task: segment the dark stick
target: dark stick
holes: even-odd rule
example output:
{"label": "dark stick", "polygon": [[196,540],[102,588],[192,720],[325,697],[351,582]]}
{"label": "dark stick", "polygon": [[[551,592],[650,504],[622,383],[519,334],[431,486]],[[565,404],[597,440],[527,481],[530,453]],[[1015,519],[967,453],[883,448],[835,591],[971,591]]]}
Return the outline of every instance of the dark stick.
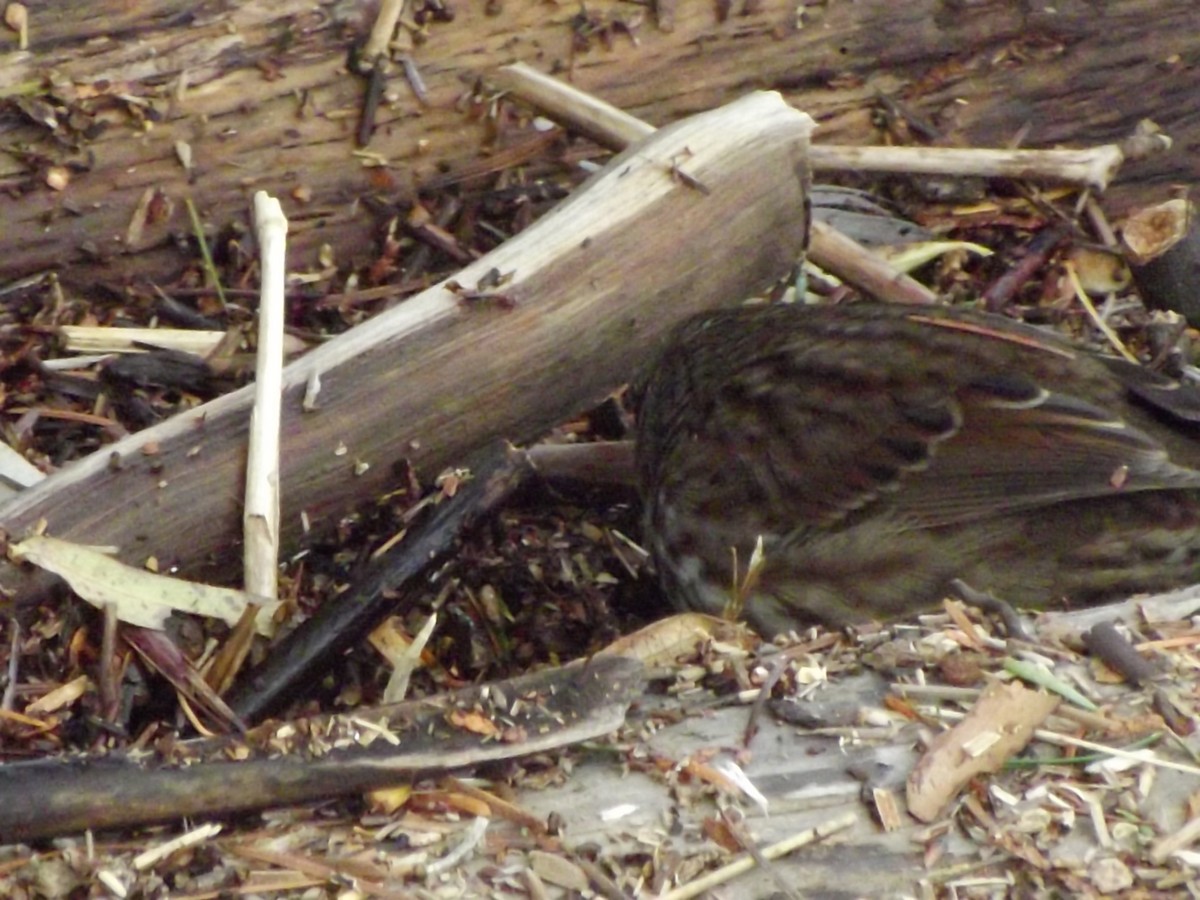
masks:
{"label": "dark stick", "polygon": [[1069,226],[1059,225],[1041,230],[1029,243],[1025,254],[1018,264],[995,280],[984,292],[983,297],[986,309],[991,312],[1002,312],[1018,291],[1046,261],[1050,255],[1069,235]]}
{"label": "dark stick", "polygon": [[1134,647],[1116,628],[1111,622],[1100,622],[1083,635],[1084,644],[1091,653],[1135,685],[1141,686],[1155,679],[1160,673],[1154,665],[1139,655]]}
{"label": "dark stick", "polygon": [[[117,828],[196,817],[209,817],[352,794],[466,766],[540,752],[601,736],[619,727],[629,703],[641,687],[641,664],[623,657],[599,657],[593,660],[430,698],[337,715],[260,727],[243,738],[215,738],[177,744],[160,753],[44,760],[0,766],[0,843],[36,840],[79,831]],[[484,736],[454,723],[458,710],[489,716],[496,732]]]}
{"label": "dark stick", "polygon": [[357,146],[366,147],[369,143],[374,132],[377,112],[383,96],[383,92],[387,82],[386,61],[382,54],[376,58],[368,76],[368,86],[364,98],[361,118],[357,134]]}
{"label": "dark stick", "polygon": [[227,697],[230,706],[244,721],[253,722],[278,710],[329,667],[332,661],[368,634],[382,619],[396,611],[396,590],[445,556],[463,530],[498,506],[531,472],[523,454],[509,453],[501,446],[494,446],[472,480],[465,485],[428,520],[414,528],[399,546],[374,564],[356,587],[336,603],[327,604],[274,648],[268,658],[236,686]]}

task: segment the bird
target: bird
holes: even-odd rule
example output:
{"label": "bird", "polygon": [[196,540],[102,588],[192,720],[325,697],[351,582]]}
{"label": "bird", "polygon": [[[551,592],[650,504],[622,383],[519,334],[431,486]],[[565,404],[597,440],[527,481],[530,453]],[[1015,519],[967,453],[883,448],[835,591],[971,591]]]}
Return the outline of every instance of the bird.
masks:
{"label": "bird", "polygon": [[720,615],[736,597],[747,622],[768,637],[821,622],[833,628],[894,619],[937,606],[956,580],[1020,606],[1079,604],[1186,585],[1200,575],[1200,392],[1135,363],[1079,346],[1059,334],[995,314],[948,306],[908,306],[866,302],[842,305],[761,304],[701,313],[678,325],[634,383],[636,464],[647,542],[665,593],[677,607]]}

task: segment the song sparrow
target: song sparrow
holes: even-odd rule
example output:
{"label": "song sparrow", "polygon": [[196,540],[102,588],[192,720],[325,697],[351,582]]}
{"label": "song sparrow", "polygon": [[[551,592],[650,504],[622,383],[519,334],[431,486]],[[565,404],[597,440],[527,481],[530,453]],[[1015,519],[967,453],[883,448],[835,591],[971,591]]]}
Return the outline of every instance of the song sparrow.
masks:
{"label": "song sparrow", "polygon": [[825,307],[778,305],[706,313],[679,326],[639,386],[638,465],[649,541],[667,592],[678,605],[715,613],[726,606],[760,536],[766,560],[744,606],[746,619],[767,635],[817,620],[839,625],[905,613],[938,603],[955,577],[1019,604],[1041,605],[1064,598],[1081,601],[1187,584],[1200,570],[1200,397],[1145,368],[1084,350],[1050,333],[1003,318],[955,309],[868,305]]}

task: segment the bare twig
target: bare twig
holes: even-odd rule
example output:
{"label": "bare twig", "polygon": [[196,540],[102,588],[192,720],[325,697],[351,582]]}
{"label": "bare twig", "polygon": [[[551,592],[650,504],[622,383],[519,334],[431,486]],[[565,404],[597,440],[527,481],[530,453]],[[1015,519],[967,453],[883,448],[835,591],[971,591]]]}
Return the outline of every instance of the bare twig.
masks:
{"label": "bare twig", "polygon": [[489,76],[492,83],[504,90],[510,91],[525,102],[541,110],[548,116],[566,124],[604,146],[618,150],[646,137],[655,130],[653,126],[601,100],[551,76],[541,73],[529,66],[518,63],[501,68]]}
{"label": "bare twig", "polygon": [[855,285],[883,300],[913,304],[929,304],[935,302],[936,295],[914,279],[898,271],[883,259],[848,236],[821,222],[813,221],[808,255],[813,262],[844,281]]}
{"label": "bare twig", "polygon": [[924,147],[858,147],[815,144],[811,150],[814,170],[887,172],[936,175],[998,177],[1079,184],[1103,190],[1127,157],[1119,145],[1110,144],[1081,149],[1021,150]]}
{"label": "bare twig", "polygon": [[[501,68],[492,78],[496,84],[605,146],[619,150],[654,133],[654,127],[565,83],[519,63]],[[812,222],[808,255],[816,265],[882,299],[905,303],[932,303],[937,299],[932,292],[847,236],[820,222]]]}
{"label": "bare twig", "polygon": [[[273,599],[278,598],[278,577],[280,497],[279,492],[280,423],[282,419],[282,376],[284,345],[287,222],[278,200],[259,190],[254,197],[255,214],[261,258],[261,288],[254,402],[251,414],[243,512],[243,576],[246,589],[252,594]],[[272,615],[255,603],[248,607],[211,667],[206,681],[222,694],[232,683],[250,649],[255,628],[269,633],[273,630]]]}
{"label": "bare twig", "polygon": [[365,60],[376,60],[379,56],[388,54],[389,45],[398,23],[406,0],[381,0],[378,13],[367,40],[363,48],[362,55]]}
{"label": "bare twig", "polygon": [[245,586],[249,592],[273,598],[277,597],[277,568],[279,537],[279,460],[282,383],[287,221],[277,200],[260,191],[255,196],[255,215],[262,258],[262,275],[254,406],[252,414],[243,521],[245,541],[244,564]]}
{"label": "bare twig", "polygon": [[[854,813],[846,813],[831,820],[820,826],[802,831],[789,838],[761,849],[761,856],[768,860],[778,859],[789,854],[799,848],[823,839],[832,834],[852,826],[856,820]],[[688,900],[751,870],[757,864],[752,857],[746,856],[672,891],[659,895],[665,900]]]}
{"label": "bare twig", "polygon": [[1007,270],[989,285],[984,291],[983,298],[987,309],[992,312],[1001,312],[1012,300],[1020,288],[1024,286],[1047,261],[1052,253],[1066,240],[1071,230],[1065,225],[1058,225],[1041,230],[1032,238],[1018,264]]}
{"label": "bare twig", "polygon": [[58,333],[63,337],[66,350],[79,353],[125,353],[144,352],[150,348],[166,349],[206,356],[216,348],[225,337],[225,332],[190,329],[155,328],[137,328],[63,325],[58,328]]}

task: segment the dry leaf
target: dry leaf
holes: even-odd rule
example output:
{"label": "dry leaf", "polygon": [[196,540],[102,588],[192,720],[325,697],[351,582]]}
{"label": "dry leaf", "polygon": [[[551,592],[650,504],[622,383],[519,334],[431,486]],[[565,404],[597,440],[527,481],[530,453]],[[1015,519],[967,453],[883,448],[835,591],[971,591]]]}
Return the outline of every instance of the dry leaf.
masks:
{"label": "dry leaf", "polygon": [[18,562],[27,561],[62,577],[81,598],[100,609],[111,603],[120,621],[153,629],[161,629],[173,610],[221,619],[232,627],[250,603],[258,603],[261,608],[259,632],[267,633],[263,626],[279,605],[277,601],[233,589],[210,586],[156,574],[124,564],[95,548],[45,536],[32,536],[17,544],[9,546],[9,557]]}
{"label": "dry leaf", "polygon": [[86,693],[91,686],[90,680],[86,675],[82,675],[50,691],[28,705],[25,709],[26,714],[32,716],[39,716],[56,711],[64,707],[72,704]]}
{"label": "dry leaf", "polygon": [[499,729],[490,718],[474,710],[453,710],[447,717],[450,722],[457,727],[462,728],[473,733],[489,737],[497,736]]}

